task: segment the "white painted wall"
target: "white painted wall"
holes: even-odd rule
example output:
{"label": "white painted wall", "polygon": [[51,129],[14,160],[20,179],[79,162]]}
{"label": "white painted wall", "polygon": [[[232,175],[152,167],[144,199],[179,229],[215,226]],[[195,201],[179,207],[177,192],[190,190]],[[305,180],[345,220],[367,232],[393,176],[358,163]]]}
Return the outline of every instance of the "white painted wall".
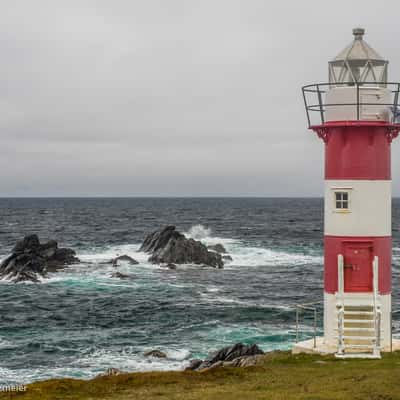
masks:
{"label": "white painted wall", "polygon": [[[364,180],[325,180],[325,208],[324,229],[325,235],[342,236],[391,236],[391,181],[376,180],[372,181]],[[349,211],[337,211],[335,207],[335,190],[342,190],[349,191],[350,199],[349,197],[350,205]]]}
{"label": "white painted wall", "polygon": [[[325,121],[338,121],[357,120],[357,88],[354,86],[346,86],[342,87],[335,87],[327,92],[325,101],[326,115]],[[393,104],[390,91],[386,88],[374,87],[360,87],[359,91],[360,103],[371,103],[375,105],[360,105],[359,116],[359,120],[376,121],[389,121],[391,115],[389,106],[384,104]],[[343,105],[329,106],[329,104],[353,104],[351,105]]]}

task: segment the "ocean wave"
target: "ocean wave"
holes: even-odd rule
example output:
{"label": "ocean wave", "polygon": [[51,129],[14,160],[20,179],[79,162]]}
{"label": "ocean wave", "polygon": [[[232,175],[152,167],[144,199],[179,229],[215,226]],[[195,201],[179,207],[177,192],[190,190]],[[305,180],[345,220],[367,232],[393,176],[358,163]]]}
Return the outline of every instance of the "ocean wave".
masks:
{"label": "ocean wave", "polygon": [[237,239],[212,236],[212,230],[202,225],[195,225],[188,230],[187,237],[199,238],[207,245],[213,245],[219,243],[223,245],[233,260],[226,262],[226,267],[241,267],[264,266],[285,266],[311,264],[322,264],[324,258],[319,255],[305,254],[287,251],[281,251],[260,247],[249,246],[241,241]]}
{"label": "ocean wave", "polygon": [[206,238],[211,237],[212,232],[211,228],[208,228],[200,224],[199,224],[192,226],[189,230],[189,231],[184,233],[186,237],[192,238],[197,240],[201,240]]}
{"label": "ocean wave", "polygon": [[[191,353],[189,349],[165,348],[162,346],[154,346],[151,348],[143,348],[139,352],[131,347],[127,347],[120,350],[97,349],[86,355],[78,359],[76,363],[81,367],[90,369],[94,375],[98,374],[108,368],[113,367],[129,372],[142,371],[178,370],[183,368],[185,364],[184,361],[188,359]],[[166,358],[145,357],[143,353],[153,349],[158,348],[167,354]]]}
{"label": "ocean wave", "polygon": [[0,350],[5,349],[15,348],[16,346],[16,344],[8,340],[1,337],[0,338]]}
{"label": "ocean wave", "polygon": [[217,305],[219,304],[226,305],[232,304],[233,305],[238,305],[248,307],[252,307],[272,310],[276,310],[280,312],[284,312],[296,310],[293,305],[287,305],[267,304],[264,300],[260,300],[260,302],[248,301],[230,297],[224,296],[213,296],[208,293],[200,293],[200,296],[203,302],[210,303]]}

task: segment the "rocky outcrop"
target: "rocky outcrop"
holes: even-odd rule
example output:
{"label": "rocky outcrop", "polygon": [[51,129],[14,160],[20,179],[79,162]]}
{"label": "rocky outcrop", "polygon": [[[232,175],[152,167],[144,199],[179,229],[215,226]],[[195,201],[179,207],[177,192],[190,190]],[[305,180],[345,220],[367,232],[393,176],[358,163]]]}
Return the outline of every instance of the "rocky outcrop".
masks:
{"label": "rocky outcrop", "polygon": [[30,235],[17,242],[12,250],[12,254],[3,261],[0,266],[0,279],[6,279],[16,283],[23,281],[39,282],[39,277],[45,277],[48,272],[53,272],[66,267],[68,265],[80,262],[75,253],[72,249],[66,248],[59,248],[57,242],[53,240],[41,244],[37,235]]}
{"label": "rocky outcrop", "polygon": [[199,241],[187,238],[182,234],[176,230],[175,226],[167,226],[148,235],[141,246],[140,250],[151,254],[149,261],[153,263],[164,264],[191,264],[204,265],[219,268],[223,268],[223,263],[221,255],[213,251],[209,251],[206,246]]}
{"label": "rocky outcrop", "polygon": [[192,360],[190,364],[186,369],[199,371],[209,369],[225,366],[247,367],[248,366],[256,365],[264,353],[257,345],[245,345],[241,343],[234,344],[236,345],[226,347],[214,353],[203,361],[199,360]]}

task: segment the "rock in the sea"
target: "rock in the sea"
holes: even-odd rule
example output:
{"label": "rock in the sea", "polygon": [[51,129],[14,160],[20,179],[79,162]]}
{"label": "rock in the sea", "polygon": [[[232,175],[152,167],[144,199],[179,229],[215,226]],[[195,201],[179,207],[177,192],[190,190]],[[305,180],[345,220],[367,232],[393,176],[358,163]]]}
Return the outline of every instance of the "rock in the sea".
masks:
{"label": "rock in the sea", "polygon": [[175,226],[167,226],[148,235],[141,246],[140,251],[151,253],[149,261],[153,263],[164,264],[192,264],[205,265],[217,268],[223,268],[223,263],[222,258],[220,254],[213,251],[209,251],[206,246],[199,241],[187,238],[182,234],[176,230]]}
{"label": "rock in the sea", "polygon": [[167,357],[167,354],[159,350],[152,350],[147,352],[145,352],[144,355],[146,357],[165,358]]}
{"label": "rock in the sea", "polygon": [[166,264],[161,264],[160,267],[165,268],[167,268],[171,270],[176,270],[177,268],[176,264],[170,263]]}
{"label": "rock in the sea", "polygon": [[241,343],[234,344],[236,345],[226,347],[220,350],[213,354],[202,362],[195,370],[201,370],[213,368],[219,366],[244,366],[255,365],[256,359],[250,360],[245,360],[251,357],[254,358],[255,356],[265,354],[257,345],[245,345]]}
{"label": "rock in the sea", "polygon": [[136,265],[140,263],[128,255],[122,255],[116,257],[108,262],[116,266],[118,264],[118,260],[119,261],[125,262],[131,265]]}
{"label": "rock in the sea", "polygon": [[50,271],[55,271],[64,268],[65,266],[79,262],[75,252],[71,249],[65,248],[58,248],[58,243],[54,240],[41,244],[37,235],[30,235],[19,241],[12,250],[12,254],[3,261],[0,266],[0,278],[9,280],[14,283],[25,281],[39,282],[39,276],[44,277]]}
{"label": "rock in the sea", "polygon": [[115,272],[111,274],[111,278],[128,279],[134,279],[134,276],[122,273],[118,271],[116,272]]}
{"label": "rock in the sea", "polygon": [[218,253],[225,253],[227,252],[225,248],[222,244],[216,244],[214,245],[209,245],[208,248],[209,249]]}
{"label": "rock in the sea", "polygon": [[229,255],[222,255],[222,259],[225,261],[233,261],[233,258]]}

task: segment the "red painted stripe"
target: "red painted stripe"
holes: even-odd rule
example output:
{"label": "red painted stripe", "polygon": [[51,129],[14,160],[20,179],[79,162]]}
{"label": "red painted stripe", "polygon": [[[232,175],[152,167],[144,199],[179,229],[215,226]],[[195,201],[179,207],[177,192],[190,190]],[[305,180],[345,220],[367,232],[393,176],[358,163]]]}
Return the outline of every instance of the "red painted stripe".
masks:
{"label": "red painted stripe", "polygon": [[325,149],[325,179],[362,180],[391,180],[391,175],[390,141],[388,139],[388,128],[382,124],[354,125],[325,124],[328,131]]}
{"label": "red painted stripe", "polygon": [[[392,247],[392,240],[390,236],[386,237],[348,237],[330,236],[326,235],[324,238],[324,284],[325,292],[334,294],[338,289],[338,254],[345,254],[350,245],[360,245],[361,248],[366,245],[372,245],[371,255],[379,257],[379,290],[381,294],[387,294],[391,293],[391,269]],[[365,291],[355,289],[351,291]],[[371,261],[371,272],[372,270],[372,259]]]}

